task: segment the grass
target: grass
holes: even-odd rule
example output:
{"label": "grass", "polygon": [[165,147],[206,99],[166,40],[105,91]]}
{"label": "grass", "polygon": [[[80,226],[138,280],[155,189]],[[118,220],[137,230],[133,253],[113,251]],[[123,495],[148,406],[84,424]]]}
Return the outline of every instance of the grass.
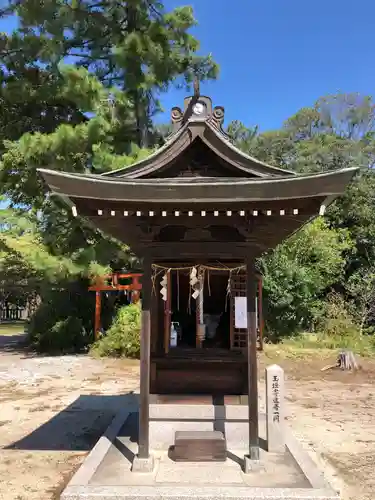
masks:
{"label": "grass", "polygon": [[315,359],[325,359],[332,358],[333,355],[337,354],[337,349],[323,348],[316,343],[313,345],[306,346],[298,343],[298,339],[289,339],[279,344],[265,344],[264,349],[265,357],[272,359],[292,359],[301,360],[314,358]]}
{"label": "grass", "polygon": [[369,357],[373,357],[375,353],[375,340],[374,336],[365,334],[361,336],[357,334],[340,336],[326,335],[319,333],[316,334],[306,333],[298,336],[283,340],[281,344],[272,346],[274,348],[284,352],[287,357],[302,357],[315,353],[323,359],[328,357],[334,352],[344,349],[350,350],[357,354]]}
{"label": "grass", "polygon": [[0,336],[10,336],[14,335],[21,334],[24,332],[24,327],[25,327],[24,323],[20,322],[16,322],[18,323],[0,323]]}

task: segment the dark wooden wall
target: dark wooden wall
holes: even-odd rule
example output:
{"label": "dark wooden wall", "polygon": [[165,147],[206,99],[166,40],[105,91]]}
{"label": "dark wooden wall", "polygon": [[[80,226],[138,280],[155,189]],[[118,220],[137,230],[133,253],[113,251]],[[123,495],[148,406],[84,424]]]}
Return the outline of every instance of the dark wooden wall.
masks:
{"label": "dark wooden wall", "polygon": [[237,358],[225,359],[224,355],[221,359],[219,354],[217,359],[207,358],[197,359],[193,353],[190,357],[187,353],[184,358],[163,357],[159,358],[155,357],[151,358],[151,363],[152,367],[151,372],[150,389],[152,394],[193,394],[236,395],[247,394],[247,363],[244,355]]}

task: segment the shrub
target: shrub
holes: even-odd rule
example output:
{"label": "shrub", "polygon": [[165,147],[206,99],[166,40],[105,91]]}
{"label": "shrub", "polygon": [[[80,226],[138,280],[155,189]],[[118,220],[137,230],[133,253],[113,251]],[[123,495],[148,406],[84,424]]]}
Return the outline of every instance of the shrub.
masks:
{"label": "shrub", "polygon": [[349,304],[345,302],[344,298],[340,294],[334,293],[328,294],[328,296],[326,301],[322,304],[323,306],[317,322],[318,329],[320,333],[321,340],[326,340],[330,339],[338,343],[346,343],[347,339],[354,338],[359,336],[359,328],[351,312]]}
{"label": "shrub", "polygon": [[356,353],[364,355],[372,355],[375,351],[375,339],[373,335],[361,334],[361,330],[351,310],[351,306],[346,302],[342,296],[336,293],[333,293],[328,296],[326,301],[322,304],[322,308],[318,317],[316,326],[317,334],[302,334],[293,338],[288,340],[284,339],[283,343],[289,344],[302,348],[348,349]]}
{"label": "shrub", "polygon": [[88,292],[88,282],[84,280],[66,284],[63,289],[48,290],[41,296],[42,302],[31,318],[27,326],[28,340],[39,352],[60,352],[64,353],[79,352],[90,343],[90,337],[93,327],[92,325],[94,317],[94,296]]}
{"label": "shrub", "polygon": [[140,352],[140,335],[141,315],[139,303],[120,307],[110,328],[103,337],[92,346],[91,351],[94,355],[101,356],[111,356],[118,357],[139,358]]}
{"label": "shrub", "polygon": [[53,351],[64,353],[79,352],[87,343],[86,336],[81,319],[73,316],[69,316],[63,320],[58,321],[49,329],[42,333],[36,335],[36,344],[40,351],[47,352],[55,352]]}

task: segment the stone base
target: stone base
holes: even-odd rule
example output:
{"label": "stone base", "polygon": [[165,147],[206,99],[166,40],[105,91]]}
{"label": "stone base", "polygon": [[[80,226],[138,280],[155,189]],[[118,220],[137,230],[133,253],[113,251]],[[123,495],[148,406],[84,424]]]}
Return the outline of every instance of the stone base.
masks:
{"label": "stone base", "polygon": [[243,471],[246,475],[252,472],[258,472],[265,469],[264,464],[263,466],[259,459],[257,460],[252,459],[247,455],[245,455],[244,460],[244,464]]}
{"label": "stone base", "polygon": [[[256,446],[249,450],[248,443],[237,450],[229,448],[227,462],[213,463],[181,463],[173,462],[165,451],[153,450],[153,456],[141,460],[137,455],[139,445],[130,437],[135,435],[138,419],[136,414],[128,410],[128,415],[119,415],[85,460],[61,495],[61,500],[168,500],[194,499],[199,500],[221,500],[225,497],[230,500],[329,500],[339,500],[338,494],[326,483],[324,476],[298,442],[286,428],[285,439],[287,451],[281,454],[271,454],[261,449],[259,458]],[[158,423],[160,427],[169,425],[168,421]],[[246,458],[243,465],[243,458],[245,454],[250,454]],[[242,467],[250,474],[243,473]],[[261,422],[265,423],[265,418],[261,418]]]}
{"label": "stone base", "polygon": [[282,453],[286,452],[286,446],[284,442],[284,438],[281,434],[279,438],[277,443],[276,440],[272,441],[267,441],[267,451],[271,453]]}
{"label": "stone base", "polygon": [[133,460],[132,465],[131,471],[133,472],[144,473],[152,473],[154,470],[155,463],[153,455],[151,455],[147,458],[140,458],[136,455]]}

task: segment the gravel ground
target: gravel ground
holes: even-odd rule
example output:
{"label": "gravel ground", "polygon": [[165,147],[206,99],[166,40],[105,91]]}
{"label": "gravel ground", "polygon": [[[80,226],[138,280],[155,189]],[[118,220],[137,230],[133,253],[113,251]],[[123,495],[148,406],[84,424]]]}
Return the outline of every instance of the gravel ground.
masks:
{"label": "gravel ground", "polygon": [[[86,356],[40,357],[26,351],[17,345],[21,337],[0,337],[0,500],[56,500],[65,485],[123,404],[127,393],[138,390],[139,363],[126,360],[96,360]],[[338,371],[321,372],[320,368],[328,361],[312,354],[307,360],[296,357],[286,358],[282,353],[272,350],[260,356],[260,378],[266,365],[275,362],[284,367],[286,375],[287,418],[294,431],[314,459],[325,466],[328,476],[334,486],[341,489],[343,500],[369,500],[375,497],[375,361],[362,361],[363,370],[355,374]],[[261,393],[265,384],[261,379]]]}

